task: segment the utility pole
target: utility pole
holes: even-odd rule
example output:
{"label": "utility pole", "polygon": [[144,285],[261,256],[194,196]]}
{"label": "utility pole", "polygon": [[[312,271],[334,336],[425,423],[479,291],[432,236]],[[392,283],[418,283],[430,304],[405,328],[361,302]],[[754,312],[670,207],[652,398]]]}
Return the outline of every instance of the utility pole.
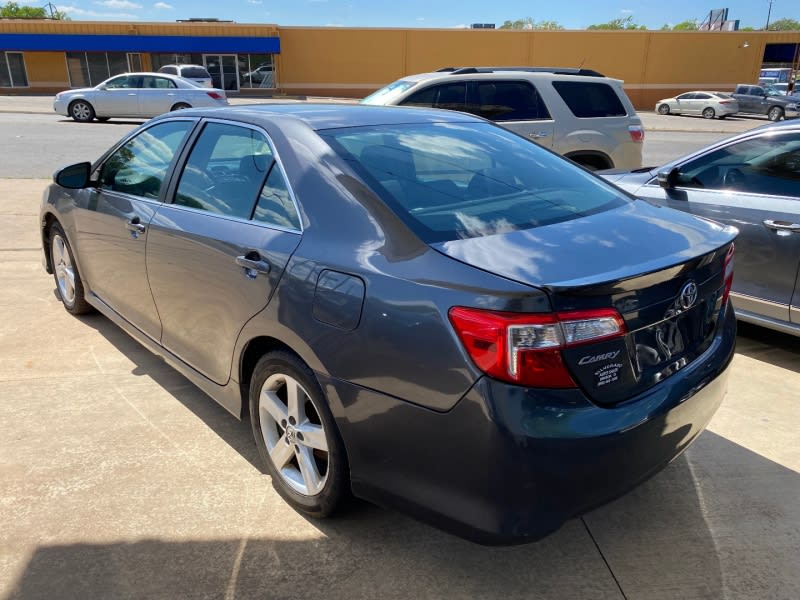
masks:
{"label": "utility pole", "polygon": [[772,4],[773,4],[773,0],[768,0],[769,5],[767,18],[765,30],[768,30],[769,26]]}

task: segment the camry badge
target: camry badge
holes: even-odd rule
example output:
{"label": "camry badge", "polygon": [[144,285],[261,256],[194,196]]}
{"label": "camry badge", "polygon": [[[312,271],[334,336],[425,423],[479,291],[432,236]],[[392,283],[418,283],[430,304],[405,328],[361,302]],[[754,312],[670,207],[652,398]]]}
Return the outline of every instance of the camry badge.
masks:
{"label": "camry badge", "polygon": [[687,310],[692,307],[696,303],[698,295],[698,289],[696,283],[690,279],[682,288],[679,295],[679,302],[682,309]]}

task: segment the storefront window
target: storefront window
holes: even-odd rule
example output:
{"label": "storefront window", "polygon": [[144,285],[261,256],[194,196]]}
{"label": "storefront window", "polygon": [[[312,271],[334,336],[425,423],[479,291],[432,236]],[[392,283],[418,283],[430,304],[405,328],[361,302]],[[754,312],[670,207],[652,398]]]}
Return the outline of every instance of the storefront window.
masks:
{"label": "storefront window", "polygon": [[238,66],[241,89],[250,88],[273,88],[277,87],[277,80],[274,62],[272,54],[238,54]]}
{"label": "storefront window", "polygon": [[151,53],[151,62],[153,71],[157,71],[161,67],[165,65],[176,64],[190,64],[203,65],[202,54],[178,53]]}
{"label": "storefront window", "polygon": [[0,52],[0,87],[28,87],[28,82],[22,53],[18,52]]}
{"label": "storefront window", "polygon": [[101,53],[67,52],[66,55],[71,88],[95,86],[112,76],[130,71],[126,53]]}

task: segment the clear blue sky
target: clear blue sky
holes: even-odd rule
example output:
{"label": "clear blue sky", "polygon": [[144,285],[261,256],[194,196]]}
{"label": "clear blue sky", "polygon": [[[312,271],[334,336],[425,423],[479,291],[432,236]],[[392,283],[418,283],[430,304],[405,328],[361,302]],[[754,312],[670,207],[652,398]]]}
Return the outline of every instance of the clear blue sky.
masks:
{"label": "clear blue sky", "polygon": [[[555,20],[568,29],[584,29],[589,25],[631,15],[636,23],[656,30],[666,23],[672,24],[691,19],[702,21],[712,8],[729,7],[729,19],[739,19],[742,26],[764,27],[769,6],[769,0],[735,0],[706,5],[693,0],[546,1],[503,0],[492,2],[484,0],[156,0],[61,0],[53,3],[75,20],[108,20],[171,21],[196,17],[209,17],[232,20],[241,23],[272,23],[289,26],[323,26],[451,28],[477,23],[494,23],[499,25],[508,20],[530,17],[536,20]],[[796,0],[774,0],[771,21],[784,17],[800,19],[800,6]],[[40,6],[44,0],[20,0],[25,4]]]}

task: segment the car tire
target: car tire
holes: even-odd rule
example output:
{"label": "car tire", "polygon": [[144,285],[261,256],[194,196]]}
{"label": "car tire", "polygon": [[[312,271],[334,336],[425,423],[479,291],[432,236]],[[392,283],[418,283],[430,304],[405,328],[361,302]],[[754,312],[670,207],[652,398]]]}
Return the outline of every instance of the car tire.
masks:
{"label": "car tire", "polygon": [[668,104],[665,103],[658,106],[658,113],[661,115],[668,115],[670,112],[670,108]]}
{"label": "car tire", "polygon": [[703,118],[708,119],[712,119],[714,118],[716,113],[714,109],[710,107],[706,107],[702,112],[702,114]]}
{"label": "car tire", "polygon": [[173,111],[182,110],[192,108],[189,104],[185,103],[177,103],[169,110]]}
{"label": "car tire", "polygon": [[774,106],[769,109],[767,116],[769,120],[775,122],[779,121],[784,117],[784,112],[782,108],[778,106]]}
{"label": "car tire", "polygon": [[281,497],[295,509],[309,516],[320,518],[328,517],[344,505],[350,494],[349,468],[345,449],[323,391],[311,370],[294,354],[284,351],[275,351],[265,355],[258,361],[252,374],[249,391],[250,422],[258,452],[272,479],[272,484]]}
{"label": "car tire", "polygon": [[91,122],[95,117],[95,112],[91,104],[84,100],[76,100],[69,104],[69,114],[76,122]]}
{"label": "car tire", "polygon": [[51,225],[49,232],[49,250],[51,258],[52,269],[58,296],[66,310],[73,315],[85,314],[93,311],[93,307],[85,300],[84,288],[71,248],[63,229],[57,221]]}

